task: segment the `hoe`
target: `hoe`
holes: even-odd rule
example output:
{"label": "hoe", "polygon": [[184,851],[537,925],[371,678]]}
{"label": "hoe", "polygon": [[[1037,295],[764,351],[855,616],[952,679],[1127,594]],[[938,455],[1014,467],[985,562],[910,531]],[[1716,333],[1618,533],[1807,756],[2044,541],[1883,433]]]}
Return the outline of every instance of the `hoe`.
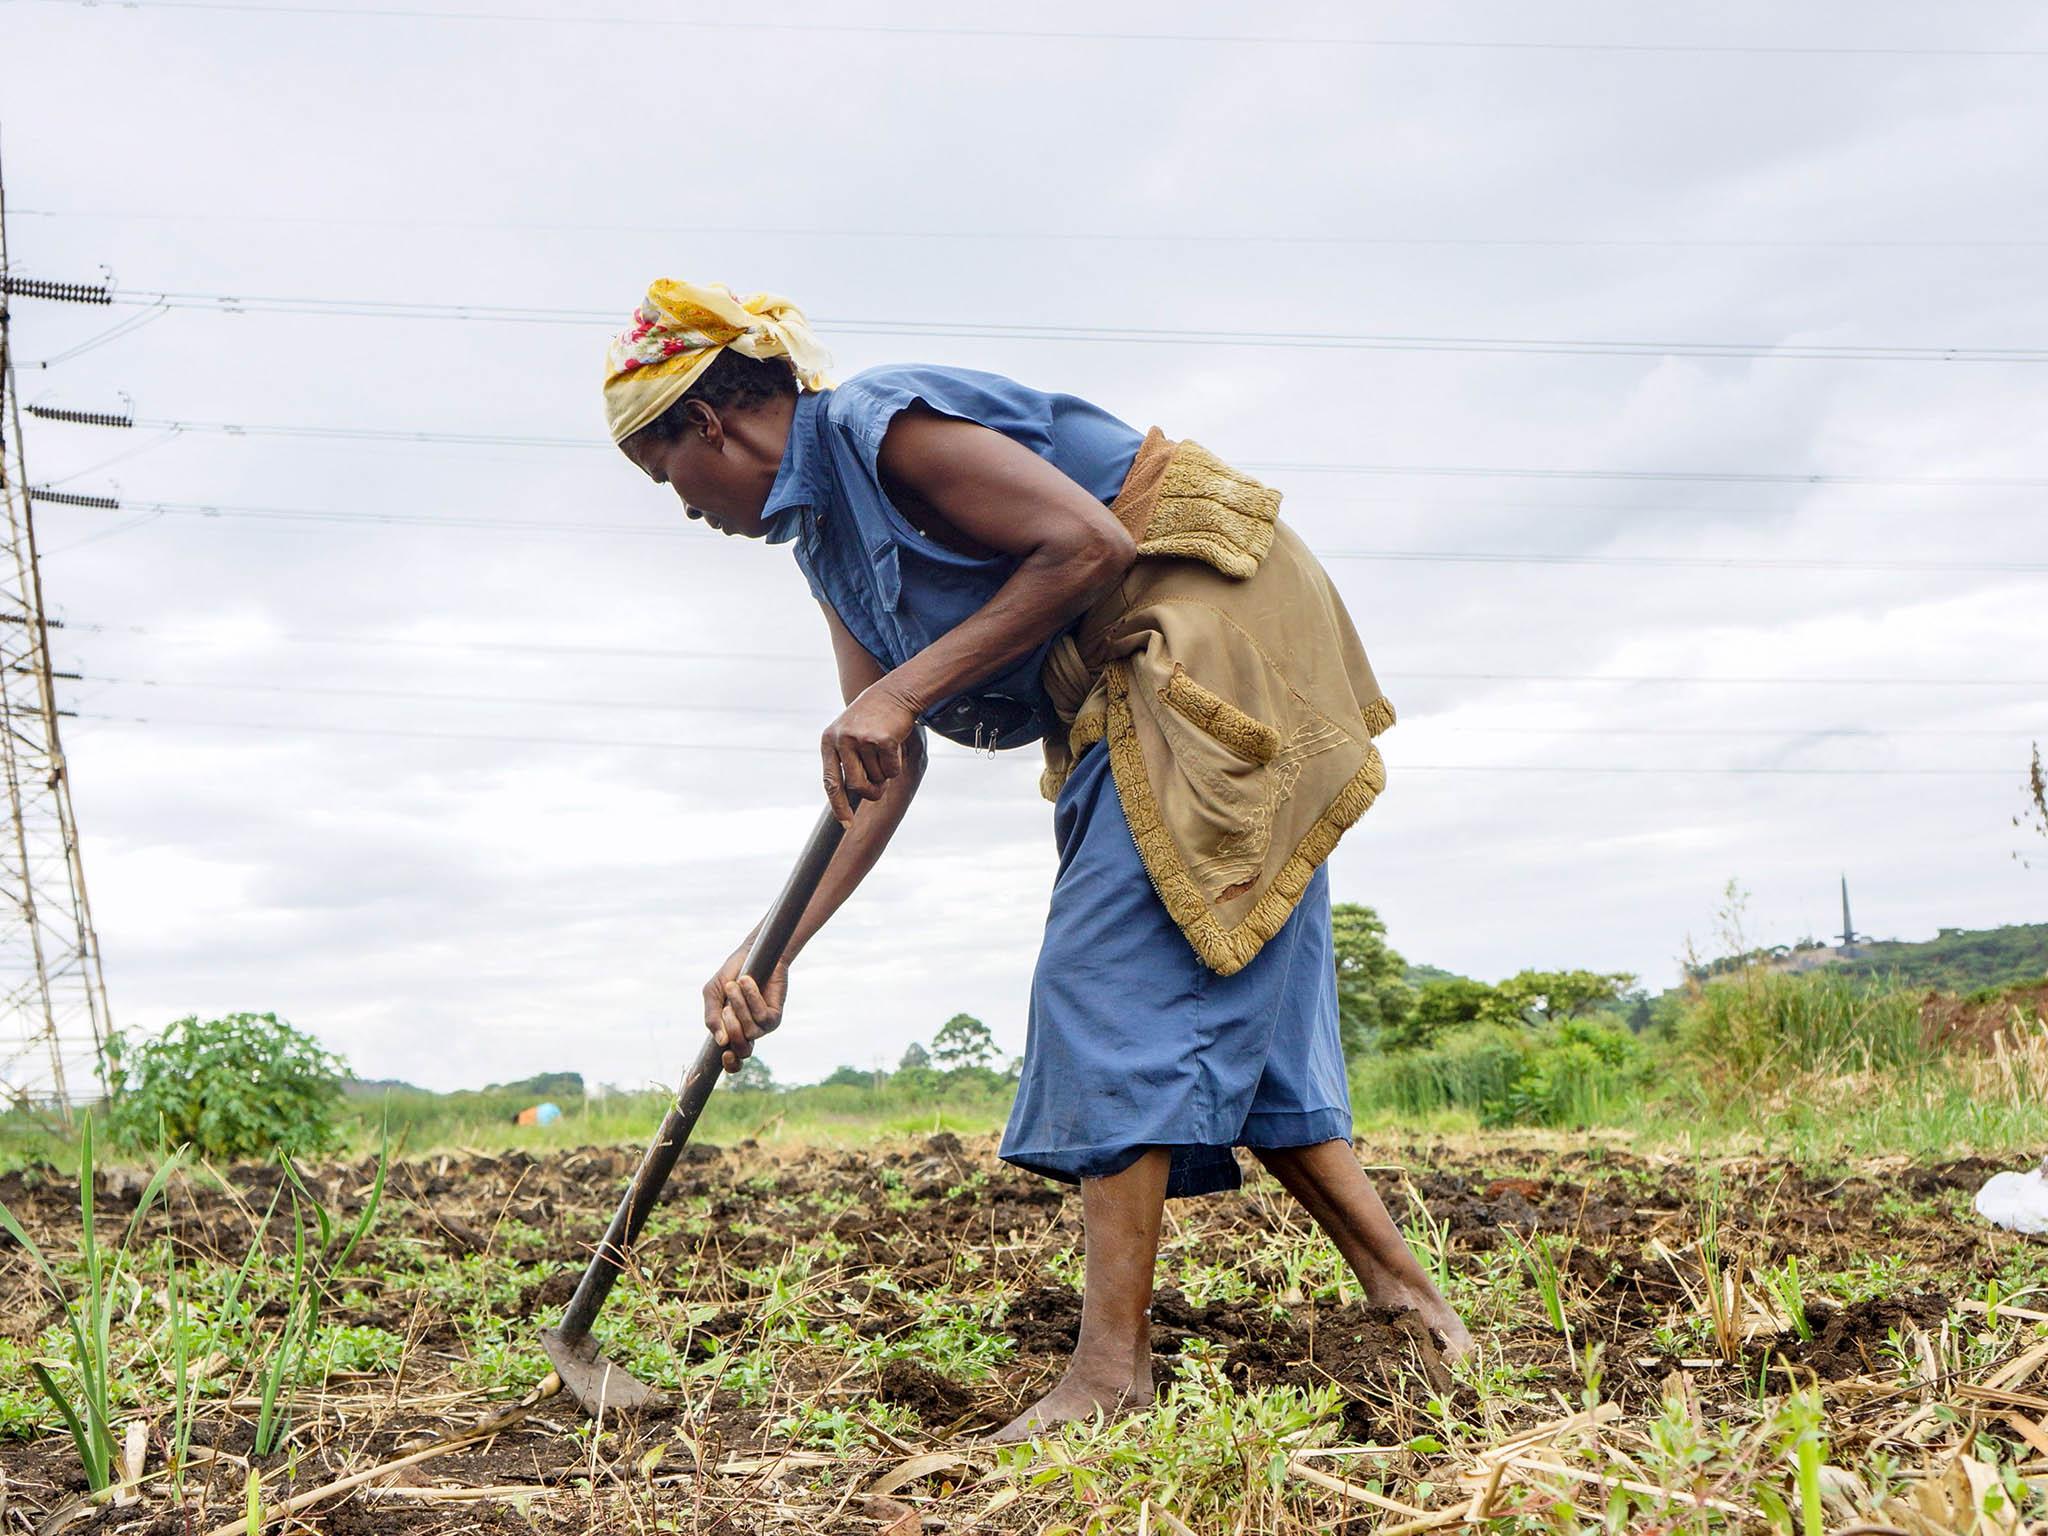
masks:
{"label": "hoe", "polygon": [[[541,1339],[563,1389],[591,1416],[643,1408],[656,1400],[658,1393],[600,1354],[591,1335],[592,1324],[627,1262],[633,1245],[667,1181],[720,1076],[722,1052],[715,1038],[708,1037],[685,1075],[675,1099],[640,1164],[557,1326],[542,1331]],[[768,980],[844,833],[829,810],[821,816],[789,878],[757,932],[744,963],[744,974],[763,984]]]}

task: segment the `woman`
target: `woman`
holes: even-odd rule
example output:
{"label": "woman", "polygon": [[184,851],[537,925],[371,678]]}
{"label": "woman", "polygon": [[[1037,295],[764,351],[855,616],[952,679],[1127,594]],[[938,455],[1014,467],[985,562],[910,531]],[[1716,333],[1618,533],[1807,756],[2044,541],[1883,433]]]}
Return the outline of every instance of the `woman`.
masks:
{"label": "woman", "polygon": [[1001,1149],[1005,1160],[1081,1187],[1086,1247],[1083,1325],[1067,1374],[998,1437],[1150,1400],[1149,1303],[1165,1198],[1238,1187],[1234,1146],[1248,1147],[1331,1236],[1375,1304],[1417,1308],[1450,1350],[1468,1348],[1470,1335],[1412,1256],[1351,1151],[1324,857],[1384,782],[1372,736],[1393,721],[1328,578],[1276,515],[1278,495],[1191,445],[1140,433],[1091,404],[979,372],[937,367],[881,367],[829,388],[821,349],[788,301],[661,280],[611,347],[605,389],[610,432],[629,460],[722,534],[791,544],[829,627],[846,707],[822,737],[823,793],[849,832],[768,985],[741,976],[745,940],[704,988],[705,1020],[734,1071],[783,1014],[790,962],[875,865],[925,773],[924,724],[970,744],[1002,749],[1042,739],[1060,861],[1031,999],[1023,1076]]}

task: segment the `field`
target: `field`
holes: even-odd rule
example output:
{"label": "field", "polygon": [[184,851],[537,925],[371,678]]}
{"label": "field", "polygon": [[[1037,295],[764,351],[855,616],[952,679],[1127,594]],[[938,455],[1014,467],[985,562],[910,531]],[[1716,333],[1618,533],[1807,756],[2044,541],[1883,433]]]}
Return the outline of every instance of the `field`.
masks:
{"label": "field", "polygon": [[[31,1379],[31,1360],[66,1357],[62,1316],[23,1248],[0,1238],[0,1529],[227,1534],[342,1479],[434,1451],[313,1501],[282,1530],[768,1532],[1381,1530],[1895,1530],[1926,1536],[2013,1532],[2048,1519],[2048,1244],[1994,1231],[1968,1210],[1990,1161],[1747,1159],[1655,1152],[1622,1135],[1523,1133],[1361,1143],[1390,1206],[1482,1340],[1475,1357],[1448,1365],[1412,1319],[1363,1307],[1334,1253],[1269,1181],[1171,1209],[1154,1321],[1160,1397],[1150,1410],[999,1453],[976,1441],[1055,1375],[1078,1325],[1079,1203],[1056,1187],[1004,1168],[988,1139],[943,1133],[848,1149],[774,1143],[691,1149],[598,1330],[614,1359],[671,1391],[665,1407],[634,1422],[591,1425],[563,1399],[533,1396],[548,1370],[533,1335],[564,1301],[636,1156],[625,1148],[444,1154],[378,1166],[375,1158],[304,1169],[297,1188],[271,1163],[181,1172],[142,1216],[109,1294],[111,1411],[142,1475],[128,1491],[89,1501],[77,1451]],[[0,1197],[71,1285],[83,1286],[78,1182],[46,1167],[0,1176]],[[113,1246],[143,1193],[141,1175],[100,1170],[95,1241]],[[190,1439],[181,1488],[166,1470],[167,1450]]]}

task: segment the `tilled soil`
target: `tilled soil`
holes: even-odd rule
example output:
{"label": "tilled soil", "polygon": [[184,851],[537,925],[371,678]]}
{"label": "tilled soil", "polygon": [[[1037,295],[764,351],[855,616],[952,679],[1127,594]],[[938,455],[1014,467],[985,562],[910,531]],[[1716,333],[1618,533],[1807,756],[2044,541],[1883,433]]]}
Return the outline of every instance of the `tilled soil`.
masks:
{"label": "tilled soil", "polygon": [[[681,1385],[661,1411],[592,1439],[560,1398],[489,1441],[397,1475],[416,1490],[518,1486],[559,1491],[518,1504],[361,1493],[323,1505],[315,1526],[328,1531],[582,1530],[638,1522],[634,1510],[692,1510],[686,1530],[875,1530],[878,1520],[845,1479],[999,1424],[1055,1379],[1077,1335],[1079,1208],[1070,1191],[999,1164],[990,1144],[946,1136],[864,1153],[689,1147],[607,1316],[658,1315],[653,1356]],[[1581,1390],[1572,1352],[1599,1349],[1609,1398],[1645,1407],[1682,1371],[1708,1403],[1776,1367],[1834,1380],[1880,1374],[1902,1335],[1939,1328],[1953,1299],[1995,1273],[2019,1242],[1968,1220],[1963,1206],[1992,1167],[1978,1160],[1817,1171],[1769,1161],[1701,1166],[1599,1146],[1563,1152],[1512,1144],[1374,1146],[1366,1158],[1398,1220],[1425,1210],[1450,1267],[1518,1274],[1520,1244],[1539,1240],[1561,1270],[1574,1315],[1569,1342],[1527,1320],[1473,1324],[1503,1367],[1565,1399]],[[480,1352],[496,1342],[509,1360],[538,1358],[532,1336],[565,1302],[639,1156],[636,1149],[591,1148],[560,1155],[445,1155],[394,1165],[380,1215],[322,1317],[404,1339],[403,1365],[334,1380],[298,1413],[303,1428],[286,1452],[253,1460],[268,1499],[303,1490],[481,1418],[517,1395],[521,1381],[493,1381]],[[1305,1289],[1290,1265],[1308,1236],[1306,1219],[1270,1181],[1254,1176],[1244,1191],[1175,1206],[1168,1269],[1154,1306],[1155,1373],[1164,1382],[1191,1349],[1239,1388],[1337,1388],[1346,1439],[1386,1443],[1418,1432],[1417,1403],[1437,1396],[1482,1413],[1416,1316]],[[140,1229],[194,1265],[239,1265],[254,1240],[280,1255],[292,1244],[290,1183],[276,1166],[235,1165],[215,1183],[183,1178]],[[1696,1245],[1708,1211],[1729,1264],[1751,1274],[1793,1259],[1811,1279],[1890,1265],[1881,1295],[1807,1305],[1804,1336],[1783,1318],[1753,1317],[1739,1359],[1719,1361],[1694,1327],[1703,1276]],[[226,1458],[195,1470],[181,1509],[157,1493],[138,1507],[78,1510],[72,1531],[201,1532],[239,1512],[252,1439],[247,1387],[231,1407],[211,1407],[194,1439]],[[44,1520],[84,1487],[68,1440],[0,1441],[12,1505]],[[76,1248],[79,1189],[48,1169],[0,1175],[0,1199],[53,1254]],[[843,1413],[856,1448],[812,1508],[774,1458],[809,1444],[788,1427],[802,1404]],[[27,1345],[62,1316],[23,1254],[0,1237],[0,1339]],[[335,1248],[369,1197],[375,1168],[364,1161],[300,1169],[305,1188],[332,1213]],[[103,1234],[127,1222],[143,1180],[115,1171],[95,1189]],[[459,1306],[437,1301],[447,1277],[499,1264],[505,1278]],[[1003,1341],[990,1358],[964,1364],[938,1342],[950,1314],[966,1317],[958,1337]],[[1239,1293],[1197,1301],[1174,1279],[1178,1263],[1192,1276],[1227,1268]],[[774,1379],[749,1382],[717,1365],[773,1347]]]}

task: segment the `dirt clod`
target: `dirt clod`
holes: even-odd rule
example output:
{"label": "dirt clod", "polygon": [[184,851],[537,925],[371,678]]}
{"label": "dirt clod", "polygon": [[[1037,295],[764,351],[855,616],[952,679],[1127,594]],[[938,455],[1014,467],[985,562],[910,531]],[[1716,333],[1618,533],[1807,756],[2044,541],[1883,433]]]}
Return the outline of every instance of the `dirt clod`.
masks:
{"label": "dirt clod", "polygon": [[966,1388],[913,1361],[901,1358],[886,1362],[874,1395],[881,1401],[909,1409],[927,1426],[942,1427],[953,1424],[973,1410],[974,1394]]}

